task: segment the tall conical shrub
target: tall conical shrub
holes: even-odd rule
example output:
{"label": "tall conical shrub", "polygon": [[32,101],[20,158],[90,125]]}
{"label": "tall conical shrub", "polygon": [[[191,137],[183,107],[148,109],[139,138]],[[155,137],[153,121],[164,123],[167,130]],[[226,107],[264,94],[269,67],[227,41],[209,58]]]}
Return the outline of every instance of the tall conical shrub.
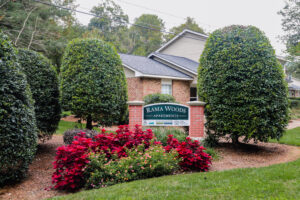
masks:
{"label": "tall conical shrub", "polygon": [[251,26],[244,26],[235,25],[214,31],[209,37],[201,57],[198,78],[198,91],[200,98],[206,102],[205,114],[207,120],[206,127],[208,131],[208,135],[217,137],[228,136],[236,142],[241,135],[245,142],[251,139],[262,141],[268,141],[269,137],[278,139],[281,137],[288,122],[288,110],[287,87],[284,77],[283,68],[276,59],[275,52],[266,36],[258,28]]}
{"label": "tall conical shrub", "polygon": [[25,176],[29,165],[33,158],[36,150],[37,142],[37,133],[36,124],[33,105],[33,101],[31,97],[31,92],[26,80],[25,74],[21,70],[17,61],[15,49],[13,47],[11,42],[7,36],[0,31],[0,186],[9,183],[17,181]]}

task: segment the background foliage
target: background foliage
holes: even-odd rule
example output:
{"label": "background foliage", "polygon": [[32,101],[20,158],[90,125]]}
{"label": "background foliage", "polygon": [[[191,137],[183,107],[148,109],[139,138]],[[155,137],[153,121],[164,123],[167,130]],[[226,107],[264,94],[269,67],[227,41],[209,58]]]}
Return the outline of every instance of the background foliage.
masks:
{"label": "background foliage", "polygon": [[200,60],[200,64],[198,74],[198,89],[200,98],[206,102],[206,106],[205,113],[207,121],[206,126],[209,134],[214,134],[219,137],[229,135],[236,143],[239,136],[244,136],[245,142],[251,139],[263,141],[268,141],[269,137],[279,139],[282,135],[284,129],[288,122],[288,111],[287,88],[282,67],[277,60],[273,49],[265,35],[258,28],[251,26],[242,26],[235,25],[214,31],[208,38],[205,48]]}
{"label": "background foliage", "polygon": [[19,49],[18,56],[19,62],[23,70],[26,75],[28,84],[30,85],[32,96],[35,102],[34,104],[37,127],[39,130],[39,139],[43,140],[50,139],[52,135],[57,129],[60,118],[61,111],[59,99],[59,85],[57,75],[53,67],[50,63],[49,60],[39,53],[35,52],[31,50],[23,49]]}
{"label": "background foliage", "polygon": [[91,121],[97,122],[101,125],[106,126],[110,126],[117,123],[125,117],[127,108],[127,86],[123,66],[122,68],[120,58],[115,49],[110,45],[98,39],[74,39],[67,47],[64,55],[61,76],[62,102],[76,115],[87,121],[87,128],[91,129]]}
{"label": "background foliage", "polygon": [[29,165],[33,158],[36,150],[37,140],[37,132],[34,113],[33,102],[31,95],[30,89],[27,83],[24,73],[20,70],[20,66],[17,62],[16,52],[7,36],[0,32],[0,110],[0,170],[0,187],[7,183],[17,181],[25,176]]}

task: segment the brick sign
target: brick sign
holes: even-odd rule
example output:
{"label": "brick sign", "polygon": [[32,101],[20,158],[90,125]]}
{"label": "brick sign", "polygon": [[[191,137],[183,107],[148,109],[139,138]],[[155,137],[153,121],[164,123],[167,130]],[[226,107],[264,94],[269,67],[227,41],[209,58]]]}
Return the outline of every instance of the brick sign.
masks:
{"label": "brick sign", "polygon": [[190,124],[189,116],[190,114],[189,108],[190,107],[179,104],[169,103],[160,103],[156,104],[151,104],[143,107],[143,125],[146,126],[189,126]]}

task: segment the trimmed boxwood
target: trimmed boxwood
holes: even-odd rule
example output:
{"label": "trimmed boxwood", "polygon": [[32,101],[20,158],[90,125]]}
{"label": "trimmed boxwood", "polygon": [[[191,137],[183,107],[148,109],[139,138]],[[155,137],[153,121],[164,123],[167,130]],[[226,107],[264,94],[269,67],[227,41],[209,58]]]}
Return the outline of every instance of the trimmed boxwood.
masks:
{"label": "trimmed boxwood", "polygon": [[60,120],[60,116],[61,112],[59,98],[59,85],[57,75],[53,67],[48,59],[39,53],[31,50],[23,49],[19,49],[18,56],[19,62],[27,78],[27,82],[29,83],[34,101],[35,101],[34,105],[37,124],[39,131],[38,138],[44,141],[51,138],[52,134],[57,130],[58,124]]}
{"label": "trimmed boxwood", "polygon": [[37,142],[37,132],[32,98],[30,88],[27,83],[25,75],[21,70],[17,60],[16,53],[11,42],[6,35],[4,35],[0,30],[0,109],[0,186],[19,180],[25,176],[29,165],[33,158],[36,150]]}
{"label": "trimmed boxwood", "polygon": [[281,137],[288,122],[288,107],[287,88],[282,67],[276,58],[274,50],[266,36],[258,28],[251,26],[244,26],[235,25],[216,30],[209,36],[204,50],[201,56],[198,74],[198,89],[200,98],[206,102],[206,106],[205,113],[207,121],[206,126],[209,135],[213,134],[218,137],[227,135],[237,143],[240,136],[244,136],[244,141],[248,141],[251,139],[262,141],[268,141],[269,137],[278,139]]}
{"label": "trimmed boxwood", "polygon": [[176,101],[174,97],[172,95],[166,94],[154,93],[156,94],[150,94],[145,96],[144,99],[145,105],[157,103],[175,103]]}
{"label": "trimmed boxwood", "polygon": [[86,128],[91,129],[92,127],[92,121],[97,122],[103,126],[110,126],[117,123],[125,118],[127,109],[127,87],[125,75],[121,60],[114,47],[109,44],[97,39],[75,39],[69,43],[65,51],[62,63],[61,76],[62,104],[64,105],[76,115],[87,121],[87,124]]}

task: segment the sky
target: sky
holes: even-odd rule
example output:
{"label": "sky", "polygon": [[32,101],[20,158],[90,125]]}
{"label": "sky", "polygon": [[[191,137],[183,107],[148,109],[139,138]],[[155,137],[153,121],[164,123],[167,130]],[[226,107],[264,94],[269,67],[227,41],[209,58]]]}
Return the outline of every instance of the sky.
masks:
{"label": "sky", "polygon": [[[143,14],[156,14],[163,20],[167,29],[182,24],[187,16],[194,18],[201,28],[202,26],[206,32],[212,32],[216,29],[226,26],[234,24],[249,25],[253,25],[265,32],[266,36],[270,39],[271,43],[274,48],[277,55],[284,55],[285,45],[280,41],[279,37],[284,35],[281,25],[281,16],[276,13],[283,8],[285,4],[285,0],[114,0],[117,4],[121,6],[125,14],[129,16],[130,23],[135,21],[133,20]],[[93,6],[97,6],[103,0],[75,0],[78,6],[77,10],[90,11]],[[80,23],[87,25],[91,17],[87,15],[77,13],[76,16]]]}

